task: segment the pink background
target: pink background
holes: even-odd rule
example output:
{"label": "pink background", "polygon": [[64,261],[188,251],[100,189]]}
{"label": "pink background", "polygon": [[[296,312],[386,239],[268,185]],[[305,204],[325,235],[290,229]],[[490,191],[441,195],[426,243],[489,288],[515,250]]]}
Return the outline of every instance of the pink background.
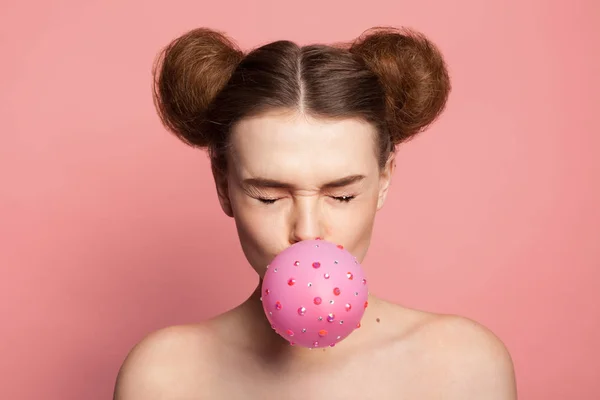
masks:
{"label": "pink background", "polygon": [[426,33],[443,49],[450,66],[454,87],[446,115],[426,134],[402,148],[392,192],[377,222],[374,242],[365,264],[374,293],[405,305],[433,311],[459,313],[484,323],[501,337],[513,354],[521,399],[599,399],[600,330],[600,177],[599,70],[600,6],[594,0],[566,2],[534,1],[371,1],[351,6],[352,2],[312,0],[293,5],[284,1],[167,1],[26,1],[4,0],[0,6],[0,399],[110,399],[116,373],[128,350],[148,332],[164,326],[202,320],[235,306],[250,293],[257,281],[240,250],[232,220],[220,213],[205,154],[183,146],[163,130],[153,109],[150,93],[150,69],[157,49],[187,29],[204,25],[228,31],[245,48],[283,37],[301,42],[349,40],[371,25],[409,25]]}

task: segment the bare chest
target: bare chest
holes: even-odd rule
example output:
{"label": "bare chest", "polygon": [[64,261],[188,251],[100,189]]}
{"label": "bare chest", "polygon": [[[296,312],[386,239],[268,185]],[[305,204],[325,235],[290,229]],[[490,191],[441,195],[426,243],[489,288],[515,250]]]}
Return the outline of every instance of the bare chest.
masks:
{"label": "bare chest", "polygon": [[250,400],[281,399],[297,400],[338,399],[375,399],[384,400],[388,399],[409,400],[415,399],[424,400],[441,398],[443,383],[421,367],[405,368],[386,362],[371,363],[355,360],[354,362],[341,366],[326,366],[288,371],[275,369],[266,371],[261,368],[231,368],[228,374],[220,374],[207,385],[196,387],[189,399],[246,399]]}

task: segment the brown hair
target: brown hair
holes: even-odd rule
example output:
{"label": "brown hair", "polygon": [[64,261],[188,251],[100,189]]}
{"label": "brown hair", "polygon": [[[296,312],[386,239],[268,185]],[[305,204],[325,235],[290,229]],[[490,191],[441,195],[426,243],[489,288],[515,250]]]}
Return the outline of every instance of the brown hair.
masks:
{"label": "brown hair", "polygon": [[380,165],[384,165],[394,146],[412,137],[426,128],[440,115],[445,106],[450,90],[450,81],[444,60],[437,47],[422,34],[408,29],[372,28],[350,43],[331,45],[314,44],[301,47],[290,41],[276,41],[257,48],[245,54],[223,33],[204,28],[187,32],[170,43],[160,54],[154,69],[154,99],[159,116],[166,127],[189,145],[208,148],[214,170],[223,170],[226,166],[226,151],[231,128],[240,119],[274,109],[298,110],[314,117],[337,118],[361,118],[373,124],[379,133],[378,142]]}

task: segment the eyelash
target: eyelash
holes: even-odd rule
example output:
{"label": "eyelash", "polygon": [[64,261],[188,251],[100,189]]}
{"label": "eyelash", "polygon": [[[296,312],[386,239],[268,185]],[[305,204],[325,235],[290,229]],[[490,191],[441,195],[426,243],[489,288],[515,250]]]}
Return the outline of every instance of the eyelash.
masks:
{"label": "eyelash", "polygon": [[[353,200],[356,196],[332,196],[332,198],[341,203],[348,203]],[[258,199],[259,201],[265,204],[269,205],[275,203],[275,202],[280,199],[259,198]]]}

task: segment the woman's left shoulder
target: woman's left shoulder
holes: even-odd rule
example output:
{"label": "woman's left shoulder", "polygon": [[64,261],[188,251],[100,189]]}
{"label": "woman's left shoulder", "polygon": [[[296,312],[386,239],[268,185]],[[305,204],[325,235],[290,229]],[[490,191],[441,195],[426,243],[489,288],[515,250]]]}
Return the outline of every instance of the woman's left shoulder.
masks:
{"label": "woman's left shoulder", "polygon": [[484,325],[471,319],[457,315],[435,314],[413,310],[416,320],[421,320],[419,328],[414,331],[412,339],[422,348],[434,355],[434,362],[444,374],[448,374],[449,384],[454,383],[455,389],[461,391],[457,396],[462,398],[511,399],[516,399],[516,389],[514,367],[511,355],[505,344],[497,335]]}

